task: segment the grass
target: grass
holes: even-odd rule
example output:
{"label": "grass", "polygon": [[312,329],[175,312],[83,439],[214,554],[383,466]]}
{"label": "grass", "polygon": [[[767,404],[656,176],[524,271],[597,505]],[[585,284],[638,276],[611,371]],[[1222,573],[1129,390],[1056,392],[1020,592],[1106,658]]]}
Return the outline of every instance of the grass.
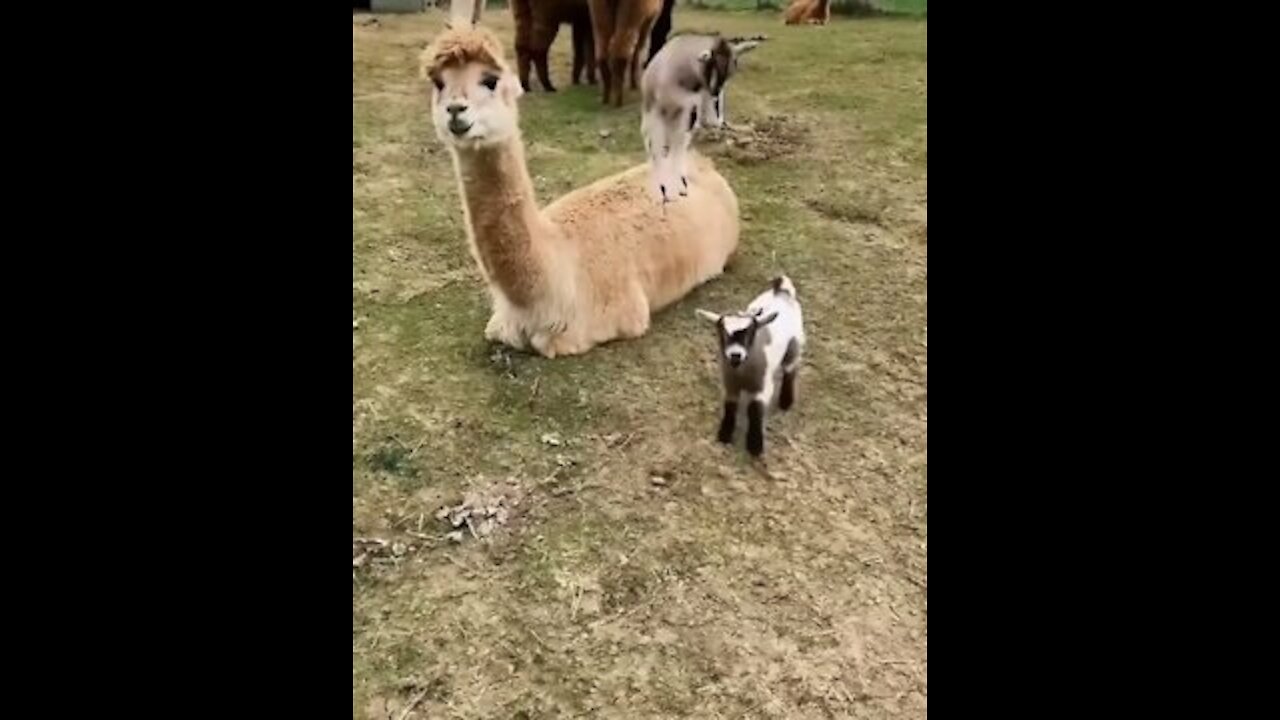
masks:
{"label": "grass", "polygon": [[[467,249],[451,163],[433,135],[425,92],[416,79],[416,54],[442,25],[440,14],[379,16],[377,25],[353,24],[353,376],[353,538],[379,538],[353,571],[353,718],[398,717],[414,699],[416,718],[705,717],[923,717],[927,707],[927,394],[927,202],[926,21],[900,18],[836,19],[828,27],[784,27],[776,14],[701,12],[680,6],[675,25],[771,36],[745,63],[728,94],[729,119],[755,132],[699,141],[738,193],[744,219],[740,255],[728,273],[657,316],[644,339],[598,347],[586,356],[550,361],[489,346],[482,337],[489,303]],[[741,306],[781,270],[793,276],[804,300],[810,345],[795,411],[770,418],[764,464],[714,442],[719,389],[712,331],[694,317],[693,307],[725,310]],[[552,71],[563,91],[525,95],[521,119],[538,196],[543,201],[643,160],[634,94],[622,110],[600,108],[596,88],[569,85],[567,41],[553,50]],[[486,537],[452,542],[435,512],[470,497],[502,498],[510,517]],[[495,11],[487,19],[505,39],[512,36],[508,14]]]}

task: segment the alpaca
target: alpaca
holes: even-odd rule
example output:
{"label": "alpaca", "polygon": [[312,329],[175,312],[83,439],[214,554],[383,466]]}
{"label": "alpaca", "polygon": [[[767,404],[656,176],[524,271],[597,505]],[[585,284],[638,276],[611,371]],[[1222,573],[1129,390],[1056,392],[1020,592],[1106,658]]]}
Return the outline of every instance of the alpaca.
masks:
{"label": "alpaca", "polygon": [[654,58],[666,43],[672,27],[672,16],[676,0],[663,0],[663,4],[658,17],[654,23],[649,40],[649,53],[645,66],[652,62]]}
{"label": "alpaca", "polygon": [[596,54],[602,82],[602,102],[608,104],[612,99],[616,107],[621,107],[624,97],[624,85],[630,68],[630,83],[633,90],[638,89],[640,66],[639,58],[651,29],[661,12],[662,0],[589,0]]}
{"label": "alpaca", "polygon": [[530,91],[529,77],[532,64],[544,89],[548,92],[556,91],[549,78],[548,54],[562,23],[569,23],[572,28],[573,58],[572,83],[578,85],[585,66],[588,84],[595,84],[594,42],[592,37],[591,18],[587,0],[512,0],[511,7],[515,28],[515,43],[518,73],[524,91]]}
{"label": "alpaca", "polygon": [[788,411],[795,402],[795,383],[805,342],[802,313],[794,284],[785,274],[774,279],[769,288],[754,299],[745,312],[722,315],[698,309],[697,315],[717,325],[720,350],[719,356],[724,386],[723,414],[717,437],[724,444],[732,443],[739,401],[746,397],[748,418],[747,450],[757,457],[764,451],[763,431],[765,410],[772,403],[777,389],[778,409]]}
{"label": "alpaca", "polygon": [[676,35],[645,69],[642,80],[642,133],[653,170],[653,184],[662,203],[672,201],[671,193],[685,194],[688,174],[686,156],[695,127],[724,128],[724,87],[737,70],[740,56],[752,50],[765,40],[764,36],[726,39],[714,34],[685,33]]}
{"label": "alpaca", "polygon": [[828,23],[830,18],[830,0],[793,0],[791,4],[784,12],[784,21],[786,25],[805,24],[817,24],[824,25]]}
{"label": "alpaca", "polygon": [[528,172],[518,122],[519,82],[507,65],[498,39],[488,29],[456,25],[436,38],[421,56],[420,73],[433,82],[432,115],[437,135],[450,151],[459,183],[470,249],[489,288],[495,310],[485,329],[485,337],[518,348],[530,348],[547,357],[580,354],[607,340],[641,337],[650,325],[650,313],[674,302],[702,283],[720,274],[737,246],[740,229],[737,197],[709,160],[698,157],[687,201],[664,211],[647,198],[645,164],[577,189],[539,211]]}

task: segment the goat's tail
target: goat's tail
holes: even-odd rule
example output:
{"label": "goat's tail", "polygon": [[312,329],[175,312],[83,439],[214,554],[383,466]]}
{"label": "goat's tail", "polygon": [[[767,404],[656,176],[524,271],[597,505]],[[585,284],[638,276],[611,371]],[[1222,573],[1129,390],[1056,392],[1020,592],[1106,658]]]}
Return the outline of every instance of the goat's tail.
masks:
{"label": "goat's tail", "polygon": [[789,277],[785,275],[779,275],[772,280],[772,286],[775,293],[789,294],[793,298],[797,298],[795,285]]}

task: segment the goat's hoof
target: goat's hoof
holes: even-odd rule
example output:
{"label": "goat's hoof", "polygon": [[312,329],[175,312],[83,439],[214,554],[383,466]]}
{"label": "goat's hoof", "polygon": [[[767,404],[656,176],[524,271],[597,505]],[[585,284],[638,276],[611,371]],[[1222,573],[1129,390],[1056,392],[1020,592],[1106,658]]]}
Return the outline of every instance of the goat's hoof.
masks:
{"label": "goat's hoof", "polygon": [[762,441],[759,445],[748,442],[747,450],[754,457],[758,458],[762,455],[764,450]]}
{"label": "goat's hoof", "polygon": [[717,441],[723,444],[731,445],[733,440],[733,434],[732,430],[724,431],[726,430],[721,430],[717,435]]}

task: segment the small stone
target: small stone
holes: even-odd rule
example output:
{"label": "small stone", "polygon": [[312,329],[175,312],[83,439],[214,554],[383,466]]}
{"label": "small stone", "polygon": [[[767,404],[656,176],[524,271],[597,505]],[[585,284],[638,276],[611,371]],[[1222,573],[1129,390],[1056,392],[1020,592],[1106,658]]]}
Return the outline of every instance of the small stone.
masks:
{"label": "small stone", "polygon": [[650,477],[650,481],[652,485],[659,486],[667,486],[667,480],[660,476],[655,475]]}
{"label": "small stone", "polygon": [[463,533],[460,531],[453,531],[446,534],[445,537],[449,540],[455,543],[461,543],[463,539]]}
{"label": "small stone", "polygon": [[556,447],[560,446],[564,443],[556,433],[546,433],[541,436],[541,442],[548,445]]}
{"label": "small stone", "polygon": [[606,138],[611,137],[612,131],[607,129],[602,129],[598,131],[601,138]]}
{"label": "small stone", "polygon": [[353,330],[358,329],[359,325],[359,320],[354,318],[353,323]]}
{"label": "small stone", "polygon": [[403,543],[397,542],[392,545],[392,551],[393,555],[398,556],[404,555],[407,551],[407,546]]}

